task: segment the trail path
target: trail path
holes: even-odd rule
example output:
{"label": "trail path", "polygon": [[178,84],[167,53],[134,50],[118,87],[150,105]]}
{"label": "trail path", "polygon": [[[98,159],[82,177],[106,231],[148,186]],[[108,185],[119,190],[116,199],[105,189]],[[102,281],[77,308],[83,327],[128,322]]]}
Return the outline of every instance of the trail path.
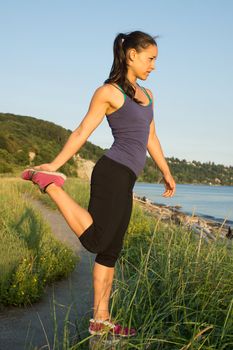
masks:
{"label": "trail path", "polygon": [[30,199],[30,203],[41,212],[45,220],[50,224],[53,234],[61,241],[69,245],[80,258],[75,269],[68,278],[54,283],[50,286],[47,286],[45,294],[40,301],[31,306],[23,307],[7,307],[0,311],[0,350],[13,350],[44,349],[53,349],[54,339],[54,320],[56,316],[57,330],[57,338],[62,341],[64,329],[65,319],[70,306],[70,311],[68,316],[69,324],[69,330],[72,337],[78,332],[83,337],[83,331],[86,335],[86,330],[83,326],[83,321],[86,327],[85,321],[92,316],[93,289],[92,272],[95,255],[90,253],[83,248],[78,238],[69,227],[65,220],[58,210],[55,211],[48,208],[38,200]]}

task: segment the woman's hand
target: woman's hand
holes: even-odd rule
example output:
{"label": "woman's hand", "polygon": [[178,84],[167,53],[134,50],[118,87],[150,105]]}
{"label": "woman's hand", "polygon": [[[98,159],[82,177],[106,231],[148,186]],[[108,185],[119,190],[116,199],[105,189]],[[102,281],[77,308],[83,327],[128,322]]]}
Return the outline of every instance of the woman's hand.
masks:
{"label": "woman's hand", "polygon": [[165,197],[172,197],[174,194],[176,189],[176,185],[174,180],[171,174],[169,173],[164,175],[163,174],[163,178],[166,190],[165,191],[162,196]]}
{"label": "woman's hand", "polygon": [[48,171],[49,171],[53,172],[57,170],[57,168],[51,163],[47,163],[43,164],[36,166],[32,167],[37,170]]}

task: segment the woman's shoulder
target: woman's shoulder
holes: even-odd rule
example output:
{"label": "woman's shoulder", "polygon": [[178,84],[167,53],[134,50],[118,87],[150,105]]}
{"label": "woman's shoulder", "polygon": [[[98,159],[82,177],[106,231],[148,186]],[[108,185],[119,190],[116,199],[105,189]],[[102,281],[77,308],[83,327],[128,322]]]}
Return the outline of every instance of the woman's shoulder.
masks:
{"label": "woman's shoulder", "polygon": [[116,83],[105,83],[102,85],[97,87],[96,90],[97,91],[98,91],[106,95],[107,94],[111,95],[113,93],[116,91],[116,87],[118,87]]}
{"label": "woman's shoulder", "polygon": [[104,85],[97,86],[94,91],[93,96],[97,96],[102,100],[108,101],[111,97],[112,91],[113,88],[114,90],[114,87],[112,87],[108,84],[102,84]]}
{"label": "woman's shoulder", "polygon": [[106,83],[104,84],[96,87],[93,97],[95,97],[98,102],[103,103],[108,106],[107,107],[106,114],[108,114],[112,113],[112,108],[117,110],[122,103],[122,92],[114,86],[112,84]]}
{"label": "woman's shoulder", "polygon": [[121,90],[120,90],[118,85],[115,83],[106,83],[102,85],[97,87],[96,90],[96,92],[103,97],[103,98],[111,103],[116,99],[118,99],[122,94]]}
{"label": "woman's shoulder", "polygon": [[[111,100],[115,98],[117,98],[122,95],[122,92],[117,84],[118,83],[105,83],[102,85],[97,87],[96,90],[100,94],[101,94],[106,98],[109,100]],[[150,89],[143,87],[147,92],[150,96],[153,101],[153,95]]]}

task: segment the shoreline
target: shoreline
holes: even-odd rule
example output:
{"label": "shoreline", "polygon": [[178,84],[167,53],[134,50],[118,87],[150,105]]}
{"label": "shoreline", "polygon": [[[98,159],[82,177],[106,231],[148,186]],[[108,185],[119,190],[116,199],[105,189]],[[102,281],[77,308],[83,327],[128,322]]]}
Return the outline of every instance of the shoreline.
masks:
{"label": "shoreline", "polygon": [[192,215],[186,212],[183,212],[180,210],[181,206],[171,206],[163,204],[156,203],[151,201],[144,196],[140,197],[133,192],[133,200],[137,202],[143,209],[151,214],[157,218],[160,218],[162,222],[171,221],[175,224],[190,228],[197,234],[202,236],[207,242],[210,240],[216,240],[216,237],[218,237],[229,240],[229,241],[233,239],[233,226],[231,221],[225,221],[219,222],[217,218],[211,217]]}

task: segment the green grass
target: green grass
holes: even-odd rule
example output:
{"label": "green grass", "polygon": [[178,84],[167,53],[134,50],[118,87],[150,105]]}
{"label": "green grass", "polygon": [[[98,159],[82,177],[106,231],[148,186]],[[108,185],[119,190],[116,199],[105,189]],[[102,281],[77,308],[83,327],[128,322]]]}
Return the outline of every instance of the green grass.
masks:
{"label": "green grass", "polygon": [[171,223],[166,225],[143,213],[141,208],[135,205],[121,257],[118,263],[116,279],[116,291],[112,299],[113,314],[117,314],[120,319],[124,319],[126,324],[133,324],[140,332],[140,349],[146,344],[152,344],[152,349],[233,349],[233,343],[233,258],[232,245],[226,240],[218,240],[208,245],[202,238],[198,242],[191,232]]}
{"label": "green grass", "polygon": [[79,259],[75,256],[71,249],[56,239],[52,234],[49,226],[43,219],[39,212],[32,207],[29,202],[23,197],[19,187],[19,182],[14,179],[0,179],[0,249],[1,253],[0,266],[0,305],[25,305],[37,301],[43,294],[46,284],[64,277],[68,276],[74,268],[76,263]]}
{"label": "green grass", "polygon": [[[168,223],[163,223],[144,211],[138,204],[134,201],[131,220],[126,233],[123,249],[117,263],[111,298],[111,316],[126,326],[136,327],[138,336],[129,340],[125,346],[114,347],[111,349],[149,349],[154,350],[158,349],[173,350],[179,349],[186,350],[208,350],[212,349],[233,350],[233,254],[231,241],[218,238],[208,244],[200,236],[199,240],[190,230]],[[66,191],[84,207],[87,207],[89,196],[89,183],[83,183],[78,179],[69,179],[65,186]],[[64,325],[64,343],[54,348],[59,349],[87,349],[90,336],[87,331],[79,340],[76,345],[72,346],[68,330],[68,326]],[[27,191],[31,191],[49,205],[53,205],[48,197],[40,194],[34,187],[25,182],[22,186],[28,186]],[[87,329],[89,320],[85,320],[83,327]],[[94,347],[97,349],[105,349],[104,345]],[[26,187],[21,187],[20,191],[26,191]]]}
{"label": "green grass", "polygon": [[[129,339],[124,345],[114,346],[110,349],[140,349],[199,350],[222,349],[229,350],[233,349],[233,275],[232,266],[233,260],[232,247],[229,241],[219,240],[208,244],[202,239],[197,240],[193,233],[171,223],[165,224],[144,211],[138,204],[134,202],[131,220],[126,235],[122,252],[116,266],[116,270],[111,298],[111,316],[125,326],[134,327],[138,330],[138,337]],[[66,330],[63,345],[57,345],[56,349],[87,349],[92,336],[86,332],[76,345],[72,345]],[[94,349],[109,349],[103,345],[106,337],[103,336],[96,344]],[[87,329],[88,325],[87,319],[82,326]],[[68,331],[68,325],[63,327]]]}

